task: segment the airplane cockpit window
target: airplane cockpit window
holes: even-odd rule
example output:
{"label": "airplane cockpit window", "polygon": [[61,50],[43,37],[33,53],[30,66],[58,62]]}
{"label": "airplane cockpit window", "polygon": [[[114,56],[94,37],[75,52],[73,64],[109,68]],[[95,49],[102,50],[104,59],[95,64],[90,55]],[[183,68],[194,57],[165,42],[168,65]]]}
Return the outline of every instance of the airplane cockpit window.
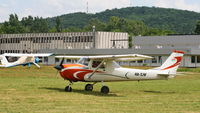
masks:
{"label": "airplane cockpit window", "polygon": [[16,57],[6,56],[6,58],[8,61],[9,62],[14,62],[18,60],[19,58],[20,57]]}
{"label": "airplane cockpit window", "polygon": [[77,63],[87,66],[88,66],[89,62],[89,58],[81,58]]}

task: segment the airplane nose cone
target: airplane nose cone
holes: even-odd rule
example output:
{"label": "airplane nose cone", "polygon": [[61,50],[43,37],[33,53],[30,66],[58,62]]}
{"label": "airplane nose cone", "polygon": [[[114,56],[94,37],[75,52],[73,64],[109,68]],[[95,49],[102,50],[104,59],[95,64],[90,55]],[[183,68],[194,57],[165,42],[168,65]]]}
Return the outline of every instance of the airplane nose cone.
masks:
{"label": "airplane nose cone", "polygon": [[53,67],[58,70],[62,70],[62,67],[60,65],[57,65]]}

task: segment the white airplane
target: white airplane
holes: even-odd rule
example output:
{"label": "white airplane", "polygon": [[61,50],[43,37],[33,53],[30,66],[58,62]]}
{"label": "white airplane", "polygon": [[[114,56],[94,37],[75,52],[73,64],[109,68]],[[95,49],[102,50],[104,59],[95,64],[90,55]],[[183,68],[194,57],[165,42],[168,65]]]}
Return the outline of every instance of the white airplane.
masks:
{"label": "white airplane", "polygon": [[[93,82],[93,84],[88,84],[85,86],[85,90],[88,91],[92,91],[93,89],[93,85],[97,83],[98,82],[102,82],[102,85],[101,92],[105,94],[109,93],[109,88],[103,84],[105,83],[103,82],[120,81],[130,81],[151,80],[163,80],[175,77],[176,76],[176,72],[180,64],[184,54],[184,52],[180,51],[173,51],[173,52],[168,58],[160,67],[146,70],[138,69],[133,69],[120,67],[116,62],[117,61],[132,61],[148,59],[152,58],[153,57],[142,55],[136,54],[120,55],[116,55],[94,56],[55,56],[58,58],[63,58],[60,64],[54,67],[55,68],[60,71],[60,75],[66,80],[70,81],[69,85],[65,87],[65,91],[69,92],[73,91],[72,90],[71,86],[73,82],[81,81],[84,82]],[[63,64],[64,58],[71,59],[81,59],[75,64]]]}
{"label": "white airplane", "polygon": [[1,55],[0,56],[0,62],[1,60],[0,65],[1,63],[0,67],[12,67],[20,65],[24,65],[22,66],[28,65],[29,68],[31,64],[33,64],[39,68],[41,67],[37,64],[40,60],[38,57],[46,57],[52,55],[51,53],[37,54],[28,54],[12,53],[5,53]]}

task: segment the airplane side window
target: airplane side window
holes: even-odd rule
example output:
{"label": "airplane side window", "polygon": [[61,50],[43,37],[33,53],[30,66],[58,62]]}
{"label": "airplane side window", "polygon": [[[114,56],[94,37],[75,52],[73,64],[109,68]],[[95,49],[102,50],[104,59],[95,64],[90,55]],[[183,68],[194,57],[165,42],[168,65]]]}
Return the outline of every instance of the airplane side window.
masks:
{"label": "airplane side window", "polygon": [[[92,68],[95,68],[100,65],[102,61],[93,61],[92,66]],[[100,68],[105,68],[105,62],[99,67]]]}
{"label": "airplane side window", "polygon": [[92,68],[95,68],[102,62],[98,61],[93,61],[92,66]]}
{"label": "airplane side window", "polygon": [[8,61],[9,62],[14,62],[18,60],[19,58],[20,57],[16,57],[6,56],[6,58]]}

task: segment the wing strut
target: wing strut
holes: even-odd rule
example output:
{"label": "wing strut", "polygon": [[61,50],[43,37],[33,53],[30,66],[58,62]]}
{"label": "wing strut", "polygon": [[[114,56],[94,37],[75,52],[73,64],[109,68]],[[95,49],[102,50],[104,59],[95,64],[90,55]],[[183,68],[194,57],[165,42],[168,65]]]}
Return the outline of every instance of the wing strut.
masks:
{"label": "wing strut", "polygon": [[102,60],[102,61],[96,68],[88,78],[88,79],[92,79],[91,78],[98,69],[102,66],[105,61],[106,60]]}

